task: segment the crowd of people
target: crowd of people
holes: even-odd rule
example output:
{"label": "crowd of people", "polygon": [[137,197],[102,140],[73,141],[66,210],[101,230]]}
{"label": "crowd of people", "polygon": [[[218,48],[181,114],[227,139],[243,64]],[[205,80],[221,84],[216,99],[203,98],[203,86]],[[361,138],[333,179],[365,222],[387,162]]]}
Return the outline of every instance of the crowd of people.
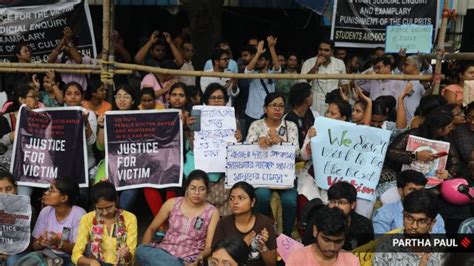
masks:
{"label": "crowd of people", "polygon": [[[117,77],[112,98],[107,98],[107,88],[96,75],[62,74],[52,71],[42,74],[2,74],[2,89],[8,98],[2,105],[0,121],[0,193],[32,196],[34,188],[15,184],[18,178],[9,173],[18,112],[22,104],[31,109],[46,107],[83,106],[91,188],[81,188],[69,177],[61,177],[53,181],[38,202],[31,200],[38,214],[32,222],[31,245],[24,253],[13,255],[0,255],[8,266],[26,260],[36,251],[50,249],[68,265],[202,265],[278,265],[277,238],[280,232],[303,243],[306,247],[293,251],[286,260],[286,265],[359,265],[360,261],[351,252],[387,234],[402,233],[413,236],[432,234],[456,234],[474,214],[473,203],[455,204],[436,187],[428,187],[426,174],[414,169],[401,171],[402,166],[415,162],[430,163],[442,156],[427,150],[412,152],[406,150],[409,135],[450,143],[446,169],[437,171],[436,177],[447,182],[452,179],[463,179],[472,186],[474,173],[474,65],[471,61],[450,62],[446,75],[450,77],[439,95],[433,93],[431,82],[392,80],[314,80],[199,78],[166,74],[140,73],[140,81],[137,87],[126,77]],[[107,180],[104,160],[104,115],[108,111],[170,109],[180,109],[183,123],[185,185],[181,188],[153,189],[130,189],[119,192]],[[207,173],[195,168],[193,148],[193,128],[196,118],[190,115],[193,105],[234,106],[237,128],[235,137],[238,142],[256,143],[263,149],[282,143],[292,143],[295,147],[296,178],[293,188],[279,190],[261,187],[257,188],[246,182],[238,182],[230,189],[225,189],[225,173]],[[269,35],[264,41],[251,37],[240,50],[240,57],[233,55],[233,50],[225,40],[216,43],[211,57],[202,68],[209,72],[258,73],[344,74],[349,73],[405,74],[416,75],[433,72],[431,65],[417,55],[406,55],[402,49],[397,55],[386,55],[383,48],[376,48],[368,58],[349,54],[347,49],[334,47],[333,41],[324,40],[319,43],[316,56],[302,61],[296,53],[278,51],[278,39]],[[355,186],[346,182],[336,182],[327,190],[320,188],[315,181],[310,140],[319,133],[314,120],[319,116],[390,131],[390,141],[376,191],[377,199],[371,201],[359,198]],[[133,58],[123,45],[123,40],[116,34],[116,58],[123,61],[170,69],[193,70],[193,43],[186,37],[154,32]],[[372,261],[375,265],[441,265],[445,261],[453,262],[463,257],[451,258],[446,253],[393,252],[377,252]],[[48,62],[71,64],[89,63],[94,60],[79,53],[74,35],[70,28],[65,28],[61,41],[49,56]],[[138,235],[136,204],[141,192],[144,196],[154,218],[142,236]],[[26,42],[16,47],[15,62],[31,63],[31,51]],[[281,213],[276,212],[274,206],[280,206]]]}

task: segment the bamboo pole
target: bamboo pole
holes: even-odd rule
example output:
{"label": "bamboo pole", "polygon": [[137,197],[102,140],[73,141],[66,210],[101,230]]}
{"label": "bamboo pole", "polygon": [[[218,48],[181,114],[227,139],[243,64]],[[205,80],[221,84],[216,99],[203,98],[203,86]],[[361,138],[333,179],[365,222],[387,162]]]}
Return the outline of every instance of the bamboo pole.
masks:
{"label": "bamboo pole", "polygon": [[139,65],[120,63],[115,63],[116,67],[123,69],[129,69],[139,71],[180,76],[211,77],[247,79],[300,79],[304,80],[313,79],[335,79],[358,80],[385,80],[389,79],[394,80],[431,80],[433,76],[429,75],[384,74],[287,74],[271,74],[261,73],[257,74],[251,73],[231,73],[196,71],[188,71],[168,69]]}
{"label": "bamboo pole", "polygon": [[450,1],[446,0],[444,0],[444,4],[442,16],[442,22],[438,38],[438,44],[436,50],[436,62],[434,74],[433,78],[434,82],[433,91],[434,94],[439,94],[441,79],[440,75],[441,75],[442,60],[445,44],[444,46],[447,25],[449,16],[449,9],[448,11]]}
{"label": "bamboo pole", "polygon": [[[447,60],[454,60],[463,61],[470,60],[474,60],[474,53],[447,53],[443,55],[442,54],[442,59]],[[433,53],[428,53],[430,54],[420,54],[418,55],[422,58],[429,59],[435,59],[437,58],[437,54]]]}
{"label": "bamboo pole", "polygon": [[[0,72],[7,73],[45,73],[49,71],[53,70],[59,73],[83,74],[101,74],[101,70],[99,69],[55,69],[23,68],[25,67],[17,68],[11,68],[13,67],[6,68],[0,67]],[[115,70],[114,74],[127,75],[133,74],[132,70],[119,69],[121,70]]]}
{"label": "bamboo pole", "polygon": [[[102,39],[102,60],[103,62],[107,62],[109,53],[110,43],[110,0],[103,0],[103,16]],[[101,81],[108,87],[111,83],[109,75],[109,66],[106,64],[101,64]]]}
{"label": "bamboo pole", "polygon": [[99,64],[93,65],[95,64],[70,64],[50,63],[0,63],[0,68],[37,68],[41,69],[42,68],[48,68],[49,70],[54,69],[91,69],[93,70],[100,69],[100,65]]}

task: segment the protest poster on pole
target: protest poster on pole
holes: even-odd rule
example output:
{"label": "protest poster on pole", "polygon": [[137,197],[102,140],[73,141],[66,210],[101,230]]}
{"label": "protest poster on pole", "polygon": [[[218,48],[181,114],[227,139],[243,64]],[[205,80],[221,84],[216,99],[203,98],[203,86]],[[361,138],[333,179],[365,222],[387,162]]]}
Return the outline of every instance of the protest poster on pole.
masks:
{"label": "protest poster on pole", "polygon": [[256,187],[266,187],[276,189],[286,189],[294,187],[295,171],[295,166],[296,146],[286,143],[279,145],[273,145],[266,149],[262,149],[256,144],[231,144],[227,145],[226,179],[225,188],[231,188],[236,182],[244,181]]}
{"label": "protest poster on pole", "polygon": [[235,112],[233,107],[219,106],[194,106],[193,108],[201,111],[200,121],[202,130],[194,132],[194,150],[195,168],[210,173],[214,173],[225,172],[227,150],[226,149],[227,143],[233,143],[237,142],[235,138],[236,126]]}
{"label": "protest poster on pole", "polygon": [[331,38],[338,47],[363,47],[368,48],[383,47],[385,43],[386,26],[411,24],[420,25],[432,25],[435,33],[439,26],[440,16],[438,9],[438,1],[420,0],[407,1],[397,0],[360,0],[356,1],[334,0],[333,19],[331,29]]}
{"label": "protest poster on pole", "polygon": [[18,184],[25,186],[47,188],[53,180],[59,177],[69,177],[74,179],[78,183],[80,187],[88,187],[87,151],[84,126],[83,111],[82,107],[64,107],[42,108],[31,110],[24,105],[19,109],[15,132],[15,137],[12,156],[11,172],[17,179]]}
{"label": "protest poster on pole", "polygon": [[106,155],[105,159],[108,179],[114,184],[117,190],[122,190],[146,187],[158,188],[175,187],[180,187],[182,183],[183,170],[182,137],[182,124],[179,110],[168,109],[170,110],[112,111],[105,112],[105,145]]}
{"label": "protest poster on pole", "polygon": [[21,253],[28,247],[31,236],[31,231],[30,227],[31,221],[32,211],[29,197],[24,195],[0,194],[0,254],[4,254],[11,255]]}
{"label": "protest poster on pole", "polygon": [[63,31],[65,27],[70,27],[77,38],[77,43],[75,43],[81,55],[95,58],[97,54],[91,16],[87,1],[75,0],[62,1],[58,0],[43,1],[33,0],[13,0],[1,5],[0,12],[0,59],[4,61],[11,61],[15,56],[15,47],[21,43],[27,43],[32,51],[32,62],[46,62],[51,51],[60,43],[63,36]]}
{"label": "protest poster on pole", "polygon": [[320,188],[327,190],[334,182],[345,181],[351,183],[357,190],[357,197],[363,199],[372,200],[376,199],[375,190],[379,180],[389,143],[390,135],[390,131],[378,128],[370,127],[323,117],[317,117],[315,120],[315,127],[317,131],[317,135],[311,139],[312,156],[316,183]]}

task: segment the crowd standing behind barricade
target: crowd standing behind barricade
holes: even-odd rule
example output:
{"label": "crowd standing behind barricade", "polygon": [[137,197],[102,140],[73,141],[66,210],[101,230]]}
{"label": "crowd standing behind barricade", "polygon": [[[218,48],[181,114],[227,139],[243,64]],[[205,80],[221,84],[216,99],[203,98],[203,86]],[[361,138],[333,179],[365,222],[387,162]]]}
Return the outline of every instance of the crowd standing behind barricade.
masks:
{"label": "crowd standing behind barricade", "polygon": [[[434,95],[431,82],[392,80],[337,80],[233,79],[213,77],[195,78],[168,74],[140,73],[139,82],[133,82],[136,76],[116,78],[112,99],[107,99],[107,88],[96,75],[60,74],[52,70],[44,74],[2,74],[1,89],[7,99],[1,102],[0,131],[0,193],[29,195],[39,216],[32,223],[31,245],[24,253],[12,255],[0,254],[1,262],[11,266],[18,262],[26,263],[33,253],[47,248],[63,260],[64,265],[202,265],[276,265],[282,262],[277,250],[277,237],[281,232],[303,243],[305,247],[289,254],[286,265],[359,265],[359,261],[352,251],[396,230],[412,235],[434,233],[457,233],[462,223],[474,215],[473,204],[454,204],[449,199],[456,190],[444,195],[438,187],[430,187],[424,174],[414,170],[402,170],[402,166],[415,163],[430,164],[441,156],[425,149],[414,152],[406,151],[409,135],[450,143],[446,169],[435,172],[435,176],[447,182],[457,178],[465,180],[471,187],[474,183],[474,81],[474,63],[469,61],[450,62],[440,95]],[[317,56],[306,59],[291,51],[278,51],[278,36],[252,37],[240,47],[231,47],[225,39],[217,42],[204,66],[193,66],[193,42],[188,38],[155,31],[133,58],[123,45],[123,40],[116,31],[113,41],[121,61],[171,69],[191,70],[202,69],[207,72],[260,73],[342,74],[346,73],[419,75],[432,72],[432,66],[418,55],[407,55],[403,49],[396,55],[385,55],[382,47],[374,49],[367,58],[342,47],[335,48],[331,40],[323,40],[313,47]],[[104,158],[104,116],[107,111],[150,110],[156,109],[178,109],[183,123],[184,153],[184,184],[182,188],[117,190],[107,179]],[[47,190],[17,185],[16,178],[9,173],[19,108],[23,105],[30,109],[46,107],[83,106],[90,187],[81,189],[68,177],[61,177],[51,183]],[[276,190],[270,187],[255,188],[246,182],[239,182],[226,190],[224,173],[207,173],[194,167],[193,124],[197,122],[191,111],[193,106],[234,106],[236,118],[235,140],[258,144],[262,150],[284,143],[295,145],[296,179],[292,188]],[[319,134],[314,120],[321,117],[390,131],[390,140],[374,200],[359,199],[357,190],[351,183],[336,183],[326,190],[316,185],[311,139]],[[48,62],[71,64],[90,64],[94,59],[80,55],[75,44],[77,40],[71,29],[66,26],[61,40],[48,57]],[[447,254],[377,253],[373,265],[442,265]],[[26,43],[17,45],[13,62],[31,63],[31,51]],[[153,218],[136,216],[146,214],[137,211],[140,194],[144,195]],[[143,235],[139,235],[140,220],[152,221]]]}

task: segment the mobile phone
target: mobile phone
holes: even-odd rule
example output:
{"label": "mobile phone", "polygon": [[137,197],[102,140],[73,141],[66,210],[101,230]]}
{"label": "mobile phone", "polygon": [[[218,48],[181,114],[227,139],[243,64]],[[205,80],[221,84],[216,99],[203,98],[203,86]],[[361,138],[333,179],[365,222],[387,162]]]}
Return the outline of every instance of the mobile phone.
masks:
{"label": "mobile phone", "polygon": [[406,95],[409,97],[413,95],[414,94],[414,90],[412,90]]}
{"label": "mobile phone", "polygon": [[61,240],[62,242],[67,241],[69,240],[71,232],[71,228],[67,227],[63,227],[61,238]]}
{"label": "mobile phone", "polygon": [[193,124],[189,125],[189,128],[194,131],[200,131],[201,129],[201,110],[196,109],[192,109],[191,112],[191,117],[193,117],[195,118],[195,122]]}
{"label": "mobile phone", "polygon": [[434,154],[434,157],[438,158],[443,157],[448,155],[448,153],[446,152],[441,152]]}

